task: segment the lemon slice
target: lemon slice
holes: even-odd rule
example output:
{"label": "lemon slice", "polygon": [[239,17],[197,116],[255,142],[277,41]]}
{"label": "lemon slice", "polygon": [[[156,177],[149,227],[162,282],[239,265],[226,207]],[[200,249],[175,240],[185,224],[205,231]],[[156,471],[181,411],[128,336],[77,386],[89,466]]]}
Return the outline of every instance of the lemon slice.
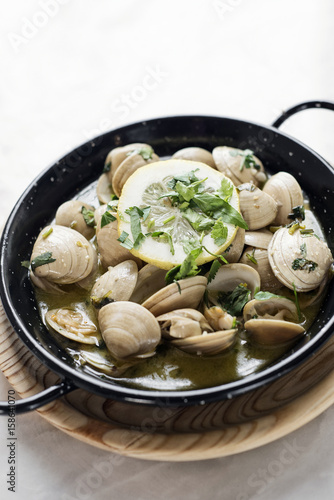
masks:
{"label": "lemon slice", "polygon": [[[144,166],[131,175],[124,185],[118,204],[118,230],[121,241],[125,244],[124,240],[128,234],[127,242],[133,243],[131,219],[131,207],[137,207],[142,210],[146,208],[146,214],[140,220],[142,236],[144,236],[136,248],[129,248],[132,254],[147,262],[164,269],[169,269],[182,263],[187,256],[191,246],[201,246],[202,250],[195,263],[199,265],[214,259],[216,254],[220,254],[232,243],[237,231],[237,225],[225,221],[223,216],[223,225],[226,226],[224,241],[218,238],[214,239],[212,235],[213,228],[208,220],[212,217],[212,213],[202,211],[200,206],[194,204],[195,198],[203,198],[203,194],[216,195],[223,187],[229,192],[228,203],[241,220],[238,193],[236,188],[230,180],[222,173],[200,162],[177,159],[173,159],[165,161],[160,161]],[[167,194],[175,192],[175,184],[179,178],[188,178],[194,182],[196,197],[189,201],[190,196],[185,195],[187,199]],[[203,217],[200,225],[189,222],[189,213],[192,217]],[[215,219],[211,219],[213,225],[217,220],[217,214]],[[181,182],[181,188],[188,185]],[[160,237],[153,236],[161,233]]]}

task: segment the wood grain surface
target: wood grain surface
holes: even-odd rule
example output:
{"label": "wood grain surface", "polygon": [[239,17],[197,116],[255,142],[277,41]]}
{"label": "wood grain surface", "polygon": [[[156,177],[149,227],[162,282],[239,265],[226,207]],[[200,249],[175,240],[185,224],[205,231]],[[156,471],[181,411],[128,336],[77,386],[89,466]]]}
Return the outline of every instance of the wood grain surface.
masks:
{"label": "wood grain surface", "polygon": [[[305,364],[293,373],[266,387],[235,400],[208,404],[203,406],[174,408],[135,406],[103,398],[79,389],[39,409],[38,413],[55,427],[72,436],[91,445],[123,455],[142,459],[176,461],[201,460],[231,455],[255,448],[287,435],[318,416],[334,402],[333,342],[331,341]],[[24,345],[12,328],[0,303],[0,367],[11,385],[21,397],[31,396],[57,382],[58,376],[46,368]],[[327,365],[328,374],[320,380],[319,365]],[[305,388],[303,395],[296,396],[303,384]],[[273,399],[278,407],[272,410]],[[311,380],[316,384],[309,389]]]}

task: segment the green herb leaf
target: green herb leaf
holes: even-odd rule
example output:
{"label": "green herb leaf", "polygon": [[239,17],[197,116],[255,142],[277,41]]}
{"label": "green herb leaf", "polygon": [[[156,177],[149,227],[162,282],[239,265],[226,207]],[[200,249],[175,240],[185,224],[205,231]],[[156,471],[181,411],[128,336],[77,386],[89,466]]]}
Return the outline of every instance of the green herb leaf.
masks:
{"label": "green herb leaf", "polygon": [[220,260],[219,259],[215,259],[212,263],[208,274],[208,284],[214,279],[218,271],[222,264]]}
{"label": "green herb leaf", "polygon": [[240,150],[230,151],[230,155],[233,156],[240,156],[242,157],[242,161],[240,167],[240,171],[242,171],[244,167],[247,168],[254,168],[258,170],[262,167],[257,163],[256,162],[253,156],[253,151],[249,149],[243,150],[245,151]]}
{"label": "green herb leaf", "polygon": [[86,225],[90,227],[94,227],[95,225],[95,223],[94,212],[90,210],[83,206],[82,205],[81,212],[85,221]]}
{"label": "green herb leaf", "polygon": [[213,216],[214,219],[218,219],[221,218],[224,222],[232,224],[243,228],[248,229],[247,225],[240,213],[236,210],[227,202],[221,198],[210,193],[203,193],[194,196],[193,201],[205,214]]}
{"label": "green herb leaf", "polygon": [[109,210],[108,210],[102,215],[101,220],[101,228],[102,228],[112,222],[116,220],[116,217],[111,214]]}
{"label": "green herb leaf", "polygon": [[195,172],[199,169],[195,169],[186,174],[173,177],[174,178],[169,181],[168,181],[167,185],[170,189],[174,189],[177,182],[181,182],[185,184],[185,185],[189,185],[194,182],[198,182],[199,180],[195,174]]}
{"label": "green herb leaf", "polygon": [[218,219],[215,223],[213,227],[211,232],[211,236],[214,240],[215,244],[218,246],[222,246],[225,242],[227,238],[228,233],[228,229],[224,224],[222,220]]}
{"label": "green herb leaf", "polygon": [[258,264],[257,258],[256,260],[254,253],[255,255],[255,248],[253,248],[252,254],[246,253],[246,257],[252,262],[256,265]]}
{"label": "green herb leaf", "polygon": [[156,231],[152,233],[148,233],[144,236],[151,236],[154,238],[159,238],[159,239],[167,241],[169,243],[171,254],[174,255],[175,253],[172,237],[168,232],[164,231]]}
{"label": "green herb leaf", "polygon": [[293,219],[300,218],[303,220],[305,220],[305,209],[303,205],[299,205],[292,208],[292,214],[291,212],[288,216],[288,218]]}
{"label": "green herb leaf", "polygon": [[185,209],[187,210],[182,211],[182,217],[184,217],[191,225],[195,230],[199,232],[204,231],[211,229],[215,222],[212,218],[209,218],[190,208]]}
{"label": "green herb leaf", "polygon": [[140,155],[146,161],[152,159],[154,151],[151,146],[143,146],[145,147],[135,149],[127,153],[127,156]]}
{"label": "green herb leaf", "polygon": [[309,273],[315,270],[318,266],[319,265],[315,262],[304,258],[296,258],[292,263],[292,269],[295,270],[301,270],[308,271],[308,273]]}
{"label": "green herb leaf", "polygon": [[126,214],[130,215],[130,224],[132,236],[134,241],[133,246],[136,249],[138,249],[144,240],[146,236],[142,233],[141,224],[141,218],[143,219],[143,223],[147,218],[150,211],[150,207],[146,207],[141,210],[137,205],[125,210]]}
{"label": "green herb leaf", "polygon": [[34,258],[31,262],[31,268],[33,272],[37,267],[39,267],[43,265],[49,264],[56,261],[56,259],[52,258],[52,252],[46,252]]}
{"label": "green herb leaf", "polygon": [[233,192],[233,186],[232,182],[228,179],[227,178],[223,178],[221,182],[221,186],[220,187],[217,191],[218,196],[223,199],[227,202],[229,202],[232,196]]}
{"label": "green herb leaf", "polygon": [[30,261],[21,261],[21,266],[26,268],[29,269],[30,267]]}
{"label": "green herb leaf", "polygon": [[254,295],[254,299],[259,300],[269,300],[275,298],[288,298],[283,296],[274,294],[270,292],[263,291],[259,291]]}
{"label": "green herb leaf", "polygon": [[181,265],[176,266],[166,273],[165,279],[167,284],[171,283],[178,280],[188,277],[197,275],[200,271],[196,263],[196,260],[202,251],[201,247],[196,248],[189,253]]}
{"label": "green herb leaf", "polygon": [[118,239],[117,239],[123,247],[130,250],[133,248],[133,242],[129,239],[129,235],[127,232],[123,231]]}
{"label": "green herb leaf", "polygon": [[300,308],[298,296],[295,284],[294,282],[292,283],[293,287],[294,295],[295,299],[295,303],[297,310],[299,323],[300,322],[302,321],[302,316]]}
{"label": "green herb leaf", "polygon": [[229,292],[220,292],[218,295],[218,300],[221,305],[227,312],[233,316],[242,316],[242,311],[245,305],[250,299],[251,291],[248,289],[246,284],[242,283],[238,285],[233,291]]}
{"label": "green herb leaf", "polygon": [[193,238],[191,239],[187,239],[183,240],[183,249],[186,254],[190,253],[191,251],[195,249],[202,248],[200,242],[197,240]]}

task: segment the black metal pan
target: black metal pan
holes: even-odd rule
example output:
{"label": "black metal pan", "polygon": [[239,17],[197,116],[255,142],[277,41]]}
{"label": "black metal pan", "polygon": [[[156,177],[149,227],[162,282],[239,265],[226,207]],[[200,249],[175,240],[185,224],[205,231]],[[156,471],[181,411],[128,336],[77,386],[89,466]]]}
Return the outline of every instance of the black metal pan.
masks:
{"label": "black metal pan", "polygon": [[[244,149],[251,148],[271,174],[284,169],[297,178],[303,190],[309,194],[311,206],[322,223],[330,248],[334,250],[334,171],[326,161],[310,148],[278,130],[279,126],[291,115],[308,108],[324,108],[334,110],[334,102],[312,101],[291,108],[276,120],[272,127],[230,118],[206,116],[180,116],[155,119],[126,126],[102,135],[80,146],[40,174],[18,200],[5,226],[1,241],[0,269],[1,273],[0,290],[2,304],[13,327],[19,337],[41,362],[61,377],[61,382],[35,396],[16,402],[16,411],[21,412],[35,409],[77,388],[82,388],[90,392],[112,399],[143,404],[185,405],[229,399],[265,385],[281,377],[308,359],[313,353],[327,342],[333,332],[334,292],[331,285],[317,321],[311,326],[312,339],[307,343],[301,345],[279,362],[261,372],[232,383],[216,387],[190,391],[149,391],[124,388],[90,374],[83,368],[74,367],[69,355],[48,333],[41,320],[36,307],[34,292],[21,261],[29,258],[34,241],[41,228],[53,218],[58,206],[97,179],[100,174],[107,153],[114,147],[134,142],[150,143],[159,156],[167,156],[181,148],[197,145],[210,150],[219,145],[228,145]],[[8,408],[6,403],[0,403],[0,412],[5,413]]]}

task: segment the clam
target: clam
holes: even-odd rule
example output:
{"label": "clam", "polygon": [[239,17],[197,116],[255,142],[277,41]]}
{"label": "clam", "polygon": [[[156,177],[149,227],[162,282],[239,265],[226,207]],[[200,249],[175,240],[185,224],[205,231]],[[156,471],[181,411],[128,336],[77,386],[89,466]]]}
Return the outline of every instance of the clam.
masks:
{"label": "clam", "polygon": [[149,310],[155,317],[175,309],[190,308],[196,308],[199,304],[204,294],[207,283],[207,278],[203,276],[195,276],[180,280],[176,283],[172,283],[155,293],[143,302],[142,306]]}
{"label": "clam", "polygon": [[106,204],[110,201],[113,194],[114,194],[111,188],[111,186],[109,178],[108,173],[104,173],[99,177],[96,190],[97,195],[98,199],[102,204]]}
{"label": "clam", "polygon": [[246,283],[248,288],[251,292],[252,298],[257,291],[260,290],[261,282],[259,273],[249,265],[241,263],[234,263],[232,264],[224,265],[220,267],[214,279],[209,283],[207,287],[210,299],[214,297],[214,293],[223,292],[229,292],[235,289],[236,286],[242,283]]}
{"label": "clam", "polygon": [[99,268],[99,263],[97,254],[94,250],[94,257],[92,269],[88,276],[81,280],[77,282],[76,281],[76,285],[83,289],[88,290],[90,290],[93,284],[96,279],[96,276],[98,272]]}
{"label": "clam", "polygon": [[[141,260],[133,256],[130,251],[122,246],[118,240],[118,234],[116,213],[109,210],[107,205],[103,205],[95,211],[96,229],[96,238],[101,262],[104,268],[108,268],[110,266],[114,266],[125,260],[134,260],[138,266],[141,266]],[[102,227],[101,226],[101,222],[102,216],[107,212],[112,216],[113,220]]]}
{"label": "clam", "polygon": [[36,287],[41,289],[42,290],[47,293],[51,293],[55,295],[62,295],[68,293],[58,285],[47,280],[46,279],[37,277],[30,269],[30,278],[32,282]]}
{"label": "clam", "polygon": [[217,169],[222,172],[228,177],[229,177],[236,186],[246,182],[252,182],[257,186],[265,182],[266,178],[262,162],[249,150],[243,150],[226,146],[220,146],[213,149],[212,153]]}
{"label": "clam", "polygon": [[91,300],[94,306],[99,308],[110,302],[117,301],[125,301],[129,300],[136,285],[138,274],[138,268],[136,263],[132,260],[128,260],[122,262],[114,267],[109,267],[108,271],[101,276],[95,283],[91,291]]}
{"label": "clam", "polygon": [[332,254],[326,243],[318,238],[314,233],[308,234],[304,238],[300,228],[294,231],[290,228],[284,227],[275,232],[268,248],[268,255],[270,264],[274,274],[281,283],[291,289],[300,292],[305,292],[317,288],[326,277],[333,260]]}
{"label": "clam", "polygon": [[227,249],[227,250],[224,251],[222,255],[230,264],[238,262],[243,250],[245,241],[245,229],[239,227],[237,231],[236,235],[234,239]]}
{"label": "clam", "polygon": [[249,246],[257,248],[268,249],[268,247],[273,235],[270,230],[264,229],[260,229],[262,230],[252,231],[246,231],[245,234],[245,244]]}
{"label": "clam", "polygon": [[240,262],[248,265],[256,269],[260,276],[261,282],[261,286],[262,290],[271,291],[276,290],[282,287],[282,284],[275,276],[270,265],[268,255],[268,251],[264,249],[251,247],[246,247],[244,252],[240,260]]}
{"label": "clam", "polygon": [[245,305],[243,313],[245,323],[244,324],[246,331],[250,333],[253,339],[259,343],[269,345],[274,345],[290,341],[304,333],[305,329],[301,325],[296,323],[298,320],[298,312],[295,304],[290,300],[286,298],[278,296],[273,297],[265,300],[252,300]]}
{"label": "clam", "polygon": [[259,343],[267,345],[275,345],[291,341],[302,335],[305,331],[301,325],[294,323],[282,320],[256,319],[250,319],[244,325],[247,332],[249,332],[254,340]]}
{"label": "clam", "polygon": [[215,355],[220,353],[232,346],[235,341],[237,333],[236,328],[231,330],[218,331],[211,333],[204,333],[201,335],[193,336],[170,341],[172,345],[190,354],[205,355]]}
{"label": "clam", "polygon": [[153,355],[156,347],[161,339],[161,333],[159,324],[155,317],[146,309],[140,305],[132,302],[124,301],[119,301],[107,305],[101,308],[99,315],[99,324],[102,336],[105,342],[107,348],[113,356],[120,359],[135,358],[139,356],[143,356]]}
{"label": "clam", "polygon": [[45,316],[46,323],[54,330],[63,336],[74,341],[89,344],[98,344],[97,331],[98,331],[96,326],[90,319],[84,311],[68,308],[61,308],[57,309],[53,309],[48,311]]}
{"label": "clam", "polygon": [[282,296],[271,296],[273,297],[263,300],[254,299],[248,302],[244,307],[243,316],[245,322],[256,317],[260,319],[274,319],[298,322],[298,312],[295,303],[291,300]]}
{"label": "clam", "polygon": [[46,226],[40,233],[34,245],[31,257],[31,266],[34,273],[37,278],[43,278],[54,283],[61,284],[69,284],[77,282],[87,277],[92,271],[96,257],[94,249],[87,239],[80,233],[68,227],[57,225]]}
{"label": "clam", "polygon": [[263,192],[271,196],[278,204],[278,211],[273,223],[277,225],[285,225],[291,222],[289,215],[294,207],[303,205],[303,195],[299,184],[295,178],[290,174],[286,172],[279,172],[271,177],[266,183],[263,189]]}
{"label": "clam", "polygon": [[94,213],[95,208],[92,206],[79,200],[71,200],[60,205],[56,213],[55,220],[56,224],[74,229],[80,233],[89,240],[94,236],[95,233],[94,224],[95,226]]}
{"label": "clam", "polygon": [[213,157],[211,153],[205,149],[198,147],[188,147],[181,149],[174,153],[172,157],[174,159],[181,159],[201,162],[211,167],[216,169],[216,166]]}
{"label": "clam", "polygon": [[146,264],[139,272],[137,282],[134,290],[129,300],[136,302],[141,304],[143,302],[149,297],[155,293],[159,290],[166,286],[165,279],[166,271],[151,264]]}
{"label": "clam", "polygon": [[195,309],[187,308],[179,309],[160,315],[155,319],[160,323],[161,327],[162,336],[167,339],[182,338],[190,337],[200,335],[205,331],[211,331],[213,330],[204,316],[200,312]]}
{"label": "clam", "polygon": [[93,368],[106,374],[112,376],[119,376],[123,374],[125,370],[134,364],[132,363],[117,363],[117,365],[99,353],[100,352],[80,351],[80,358],[81,364],[86,364]]}
{"label": "clam", "polygon": [[130,154],[135,150],[145,148],[150,148],[149,144],[141,143],[132,143],[124,146],[118,147],[111,150],[108,154],[105,161],[105,166],[108,171],[109,183],[112,183],[113,177],[118,167],[127,157]]}
{"label": "clam", "polygon": [[113,176],[112,181],[112,188],[116,195],[119,197],[126,181],[136,170],[150,163],[158,162],[159,158],[153,151],[151,147],[147,147],[150,148],[150,152],[147,156],[142,154],[137,150],[133,151],[130,155],[125,158],[122,163],[118,166],[116,171]]}
{"label": "clam", "polygon": [[246,183],[239,186],[238,187],[240,203],[240,208],[243,216],[250,230],[254,230],[263,228],[274,221],[277,213],[277,203],[271,196],[261,190],[251,183]]}
{"label": "clam", "polygon": [[217,331],[222,330],[228,330],[232,329],[235,324],[236,318],[223,309],[219,306],[208,307],[204,304],[204,316],[213,330]]}

